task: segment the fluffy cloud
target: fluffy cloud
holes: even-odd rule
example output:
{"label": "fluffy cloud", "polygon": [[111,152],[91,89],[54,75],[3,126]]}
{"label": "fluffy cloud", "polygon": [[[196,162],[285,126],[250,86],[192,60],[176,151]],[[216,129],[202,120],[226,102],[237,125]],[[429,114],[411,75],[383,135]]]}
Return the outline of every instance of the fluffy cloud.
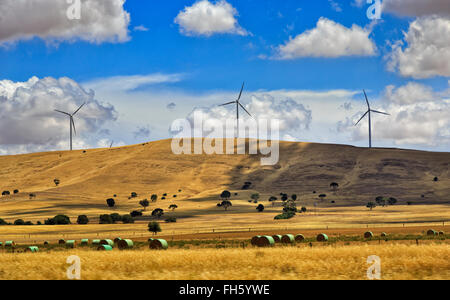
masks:
{"label": "fluffy cloud", "polygon": [[128,31],[128,26],[130,21],[130,17],[123,7],[125,0],[110,0],[106,1],[88,0],[81,1],[81,14],[79,20],[70,20],[67,15],[67,11],[70,6],[66,1],[44,0],[35,1],[25,0],[2,0],[0,3],[0,44],[13,42],[30,39],[34,37],[38,37],[50,42],[71,41],[79,39],[93,43],[112,42],[124,42],[129,40]]}
{"label": "fluffy cloud", "polygon": [[0,131],[0,153],[16,153],[61,149],[68,149],[69,127],[69,121],[67,117],[56,113],[53,109],[57,109],[71,113],[75,111],[82,103],[87,102],[86,106],[75,116],[76,130],[81,135],[74,139],[75,148],[93,146],[98,142],[90,143],[89,138],[85,138],[87,133],[93,134],[100,131],[105,123],[116,119],[114,107],[110,105],[101,103],[95,99],[93,91],[86,91],[74,81],[68,78],[47,78],[41,79],[34,77],[25,82],[14,82],[7,80],[0,81],[0,127],[9,129]]}
{"label": "fluffy cloud", "polygon": [[420,0],[383,0],[383,11],[391,13],[401,16],[415,16],[438,15],[450,15],[450,6],[448,0],[426,0],[428,1]]}
{"label": "fluffy cloud", "polygon": [[[392,52],[387,56],[388,62],[388,70],[393,71],[398,70],[403,77],[412,77],[417,79],[428,78],[436,76],[450,76],[450,19],[433,16],[427,17],[419,18],[411,23],[408,31],[404,35],[404,41],[397,41],[393,46]],[[402,48],[406,42],[407,46]]]}
{"label": "fluffy cloud", "polygon": [[[396,145],[404,145],[441,146],[450,143],[450,101],[445,99],[428,87],[414,83],[410,83],[405,86],[398,87],[390,86],[387,87],[383,98],[380,103],[381,107],[379,110],[390,112],[391,116],[375,115],[372,120],[373,130],[373,138],[381,144],[381,140],[387,140],[391,141]],[[354,141],[366,140],[368,137],[368,124],[367,120],[362,122],[358,127],[353,126],[361,116],[363,111],[344,121],[339,122],[337,127],[339,132],[349,132]]]}
{"label": "fluffy cloud", "polygon": [[238,14],[237,10],[225,0],[221,0],[215,3],[212,3],[207,0],[201,0],[186,8],[179,13],[174,22],[180,26],[180,32],[185,35],[210,36],[214,34],[234,34],[246,36],[249,33],[239,25],[236,17]]}
{"label": "fluffy cloud", "polygon": [[293,59],[303,57],[328,57],[332,58],[346,56],[370,56],[375,55],[377,49],[375,43],[369,38],[370,31],[354,25],[350,28],[345,27],[342,25],[333,21],[322,17],[317,23],[316,28],[307,31],[297,36],[293,40],[292,38],[284,45],[279,46],[278,53],[279,58],[284,59]]}

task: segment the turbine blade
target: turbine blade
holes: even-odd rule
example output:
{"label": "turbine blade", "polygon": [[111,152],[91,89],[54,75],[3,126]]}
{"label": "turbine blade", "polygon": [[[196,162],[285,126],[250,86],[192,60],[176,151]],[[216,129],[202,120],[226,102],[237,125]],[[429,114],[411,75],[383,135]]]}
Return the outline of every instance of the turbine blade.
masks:
{"label": "turbine blade", "polygon": [[368,106],[369,111],[370,109],[370,104],[366,93],[364,89],[363,91],[365,96],[366,102]]}
{"label": "turbine blade", "polygon": [[233,101],[231,102],[219,105],[220,106],[224,106],[236,103],[236,101]]}
{"label": "turbine blade", "polygon": [[369,112],[368,110],[359,120],[355,125],[356,126],[359,124],[362,119],[364,119],[364,118]]}
{"label": "turbine blade", "polygon": [[55,112],[57,112],[70,116],[70,114],[59,110],[55,110]]}
{"label": "turbine blade", "polygon": [[82,104],[72,115],[72,116],[76,114],[86,103],[86,102]]}
{"label": "turbine blade", "polygon": [[373,112],[385,115],[389,115],[390,117],[390,114],[382,112],[375,110],[370,110]]}
{"label": "turbine blade", "polygon": [[240,106],[251,118],[252,116],[245,108],[241,103],[239,103]]}
{"label": "turbine blade", "polygon": [[73,117],[71,117],[71,121],[74,131],[75,136],[77,133],[76,134],[76,129]]}
{"label": "turbine blade", "polygon": [[244,82],[241,89],[239,96],[237,100],[238,102],[240,100],[242,95],[245,84],[245,82]]}

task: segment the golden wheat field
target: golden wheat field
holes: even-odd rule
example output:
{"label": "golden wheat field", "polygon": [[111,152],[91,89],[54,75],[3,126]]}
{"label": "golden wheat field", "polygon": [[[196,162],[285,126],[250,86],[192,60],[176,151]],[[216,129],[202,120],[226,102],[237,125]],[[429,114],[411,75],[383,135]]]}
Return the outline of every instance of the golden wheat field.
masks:
{"label": "golden wheat field", "polygon": [[187,280],[285,280],[342,279],[363,280],[367,279],[367,269],[372,265],[367,263],[367,257],[375,255],[381,258],[381,279],[388,280],[437,279],[450,279],[450,245],[437,243],[417,246],[400,244],[376,245],[329,246],[317,248],[305,247],[301,248],[291,247],[255,249],[175,249],[164,251],[152,251],[146,250],[101,252],[81,250],[29,254],[25,253],[0,253],[0,279],[49,279],[62,280],[67,279],[67,269],[70,265],[65,262],[70,255],[78,255],[81,260],[81,280],[126,280],[130,279]]}

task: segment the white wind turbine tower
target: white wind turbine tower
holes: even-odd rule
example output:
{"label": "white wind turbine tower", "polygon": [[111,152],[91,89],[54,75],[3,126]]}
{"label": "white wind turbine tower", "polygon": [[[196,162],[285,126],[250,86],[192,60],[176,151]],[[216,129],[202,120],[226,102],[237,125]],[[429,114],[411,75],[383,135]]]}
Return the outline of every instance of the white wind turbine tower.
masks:
{"label": "white wind turbine tower", "polygon": [[237,123],[237,133],[236,135],[238,138],[239,134],[239,107],[241,107],[251,118],[252,116],[245,108],[240,102],[240,101],[243,91],[245,83],[244,81],[239,96],[237,99],[237,100],[220,105],[218,106],[224,106],[232,104],[236,104]]}
{"label": "white wind turbine tower", "polygon": [[391,115],[387,113],[386,113],[371,109],[369,101],[366,93],[365,90],[363,90],[368,108],[368,110],[360,119],[355,125],[356,126],[358,125],[363,118],[367,115],[368,115],[369,131],[369,148],[372,148],[372,130],[371,117],[371,112],[386,115]]}
{"label": "white wind turbine tower", "polygon": [[76,130],[74,121],[73,116],[80,111],[80,109],[87,103],[83,103],[74,113],[70,114],[69,113],[58,110],[55,110],[55,111],[66,115],[69,116],[70,130],[70,148],[71,152],[73,148],[72,145],[72,129],[74,132],[76,136]]}

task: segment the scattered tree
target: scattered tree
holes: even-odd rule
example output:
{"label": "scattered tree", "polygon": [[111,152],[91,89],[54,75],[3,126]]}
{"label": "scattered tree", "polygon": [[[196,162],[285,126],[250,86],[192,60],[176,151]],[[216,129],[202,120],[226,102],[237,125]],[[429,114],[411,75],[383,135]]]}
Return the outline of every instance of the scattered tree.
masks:
{"label": "scattered tree", "polygon": [[148,200],[146,199],[143,200],[138,203],[144,208],[144,210],[145,212],[147,208],[150,204]]}
{"label": "scattered tree", "polygon": [[369,202],[366,207],[370,209],[372,212],[373,208],[375,208],[376,206],[376,204],[374,202]]}
{"label": "scattered tree", "polygon": [[176,217],[169,217],[165,219],[165,222],[168,223],[176,223],[177,221]]}
{"label": "scattered tree", "polygon": [[112,215],[106,214],[102,214],[104,215],[100,215],[99,220],[99,224],[113,224],[114,222],[111,216]]}
{"label": "scattered tree", "polygon": [[297,200],[297,195],[295,194],[294,193],[291,197],[292,200],[295,201]]}
{"label": "scattered tree", "polygon": [[319,197],[321,201],[325,201],[323,200],[328,196],[325,194],[320,194]]}
{"label": "scattered tree", "polygon": [[222,192],[220,196],[221,199],[226,200],[230,199],[231,197],[231,193],[228,191],[226,190]]}
{"label": "scattered tree", "polygon": [[251,199],[254,201],[258,201],[260,197],[259,193],[255,193],[251,195]]}
{"label": "scattered tree", "polygon": [[59,186],[60,182],[60,180],[58,179],[54,179],[54,184],[57,186]]}
{"label": "scattered tree", "polygon": [[14,194],[18,194],[19,192],[18,188],[17,190],[16,188],[13,192]]}
{"label": "scattered tree", "polygon": [[169,206],[169,210],[172,210],[173,211],[179,207],[175,204],[173,204]]}
{"label": "scattered tree", "polygon": [[335,192],[338,190],[339,186],[339,184],[335,182],[334,182],[330,184],[330,188]]}
{"label": "scattered tree", "polygon": [[439,178],[438,177],[434,177],[433,181],[436,182],[440,181],[439,180]]}
{"label": "scattered tree", "polygon": [[87,216],[85,215],[82,215],[78,216],[77,220],[77,224],[81,225],[85,225],[89,223],[89,220]]}
{"label": "scattered tree", "polygon": [[122,220],[123,224],[130,224],[134,223],[134,220],[132,216],[128,214],[129,215],[124,215],[122,216]]}
{"label": "scattered tree", "polygon": [[106,200],[108,207],[113,208],[115,205],[115,200],[111,198],[110,198]]}
{"label": "scattered tree", "polygon": [[263,212],[265,208],[263,204],[259,204],[256,209],[259,211],[257,212]]}
{"label": "scattered tree", "polygon": [[155,194],[154,193],[151,197],[151,201],[154,202],[156,202],[158,198],[159,197]]}
{"label": "scattered tree", "polygon": [[389,205],[394,205],[398,202],[396,198],[390,197],[388,201]]}
{"label": "scattered tree", "polygon": [[164,210],[160,208],[156,208],[158,209],[153,210],[152,215],[153,217],[157,217],[158,219],[161,218],[164,214]]}
{"label": "scattered tree", "polygon": [[278,200],[277,197],[273,196],[271,196],[268,201],[272,203],[272,206],[274,206],[276,201]]}
{"label": "scattered tree", "polygon": [[306,207],[302,207],[301,209],[302,213],[306,213],[307,212],[307,208]]}
{"label": "scattered tree", "polygon": [[48,219],[44,222],[46,226],[47,225],[66,225],[71,224],[70,218],[68,216],[64,215],[58,215],[53,218]]}
{"label": "scattered tree", "polygon": [[222,202],[217,204],[217,207],[221,207],[225,209],[226,212],[230,206],[231,208],[232,204],[229,200],[225,200],[223,201]]}
{"label": "scattered tree", "polygon": [[36,198],[36,194],[32,193],[30,193],[29,196],[30,200],[33,200],[31,199]]}
{"label": "scattered tree", "polygon": [[137,198],[138,196],[139,195],[135,192],[132,192],[131,194],[131,198]]}
{"label": "scattered tree", "polygon": [[282,194],[281,199],[283,202],[287,201],[288,199],[288,195],[286,194]]}
{"label": "scattered tree", "polygon": [[138,211],[133,211],[129,214],[134,218],[137,217],[141,217],[143,215],[142,212]]}
{"label": "scattered tree", "polygon": [[122,220],[122,215],[121,217],[118,213],[114,213],[110,215],[113,222],[114,223],[123,221]]}
{"label": "scattered tree", "polygon": [[25,221],[21,219],[18,219],[14,221],[14,225],[18,226],[22,226],[25,225]]}
{"label": "scattered tree", "polygon": [[3,219],[0,219],[0,226],[4,226],[9,224]]}
{"label": "scattered tree", "polygon": [[157,222],[151,222],[148,224],[148,228],[149,232],[152,232],[155,236],[157,233],[162,231],[159,223]]}

